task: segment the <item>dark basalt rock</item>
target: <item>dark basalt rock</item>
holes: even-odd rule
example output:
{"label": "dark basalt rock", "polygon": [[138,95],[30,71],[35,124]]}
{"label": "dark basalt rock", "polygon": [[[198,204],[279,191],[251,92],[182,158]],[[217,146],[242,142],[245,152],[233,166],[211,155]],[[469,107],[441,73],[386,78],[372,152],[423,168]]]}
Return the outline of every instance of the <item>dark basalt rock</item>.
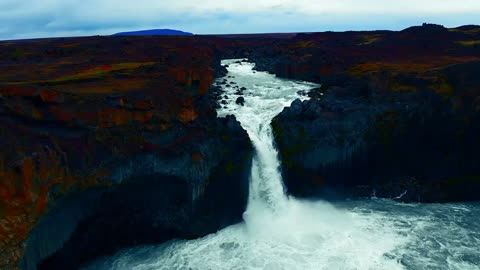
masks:
{"label": "dark basalt rock", "polygon": [[[304,101],[296,100],[278,116],[273,119],[272,124],[276,142],[282,162],[282,171],[288,192],[296,196],[305,197],[372,196],[392,198],[403,201],[428,202],[440,202],[478,200],[480,187],[480,159],[477,154],[480,150],[480,142],[476,139],[480,134],[480,116],[476,101],[464,102],[461,110],[452,108],[452,103],[420,84],[421,91],[407,93],[385,92],[372,86],[366,87],[364,83],[352,81],[341,87],[329,87],[323,98]],[[458,95],[480,82],[474,74],[479,67],[479,63],[453,66],[443,70]],[[458,119],[470,119],[466,123]]]}
{"label": "dark basalt rock", "polygon": [[[158,243],[174,238],[196,238],[216,231],[226,226],[240,221],[246,206],[248,194],[248,181],[253,150],[247,135],[233,116],[223,119],[216,119],[209,123],[198,123],[197,129],[180,132],[186,134],[197,134],[197,139],[179,149],[164,154],[160,153],[143,154],[118,161],[110,165],[112,172],[112,181],[117,185],[109,188],[98,188],[94,192],[82,193],[68,198],[68,203],[62,203],[54,210],[45,216],[29,237],[26,254],[23,261],[23,269],[35,269],[35,263],[48,256],[37,269],[73,269],[103,254],[110,254],[122,248],[143,243]],[[170,134],[153,134],[148,140],[160,145],[164,140],[167,144]],[[183,135],[175,134],[173,138]]]}
{"label": "dark basalt rock", "polygon": [[308,95],[308,91],[302,90],[301,91],[297,91],[297,94],[303,96],[307,96]]}
{"label": "dark basalt rock", "polygon": [[243,106],[244,106],[245,100],[243,97],[240,97],[236,99],[236,104]]}

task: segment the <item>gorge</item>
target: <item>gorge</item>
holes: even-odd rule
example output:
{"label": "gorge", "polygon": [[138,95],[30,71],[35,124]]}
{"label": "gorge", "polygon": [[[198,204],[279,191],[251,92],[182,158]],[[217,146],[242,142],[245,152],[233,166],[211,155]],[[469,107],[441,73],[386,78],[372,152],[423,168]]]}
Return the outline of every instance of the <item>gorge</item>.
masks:
{"label": "gorge", "polygon": [[421,25],[397,31],[344,32],[172,37],[120,36],[71,38],[0,42],[0,150],[0,269],[9,269],[299,269],[474,269],[478,266],[480,178],[480,108],[479,51],[480,26],[450,28],[434,25]]}
{"label": "gorge", "polygon": [[[148,270],[167,269],[315,269],[420,269],[427,266],[437,269],[475,269],[480,262],[480,256],[476,249],[480,242],[480,203],[435,205],[405,204],[374,198],[370,200],[364,199],[331,204],[324,201],[300,200],[286,194],[282,181],[278,157],[270,124],[271,120],[295,99],[304,100],[308,97],[297,94],[307,92],[316,84],[280,79],[265,72],[253,72],[253,65],[242,59],[221,61],[228,67],[227,77],[217,79],[217,84],[223,86],[222,100],[227,100],[227,104],[218,109],[220,118],[233,113],[247,132],[257,152],[253,158],[248,205],[243,217],[243,222],[226,228],[218,232],[196,240],[174,240],[158,246],[145,246],[123,251],[109,258],[99,260],[85,269],[115,270],[138,269]],[[235,100],[238,95],[244,95],[244,105],[236,104]]]}

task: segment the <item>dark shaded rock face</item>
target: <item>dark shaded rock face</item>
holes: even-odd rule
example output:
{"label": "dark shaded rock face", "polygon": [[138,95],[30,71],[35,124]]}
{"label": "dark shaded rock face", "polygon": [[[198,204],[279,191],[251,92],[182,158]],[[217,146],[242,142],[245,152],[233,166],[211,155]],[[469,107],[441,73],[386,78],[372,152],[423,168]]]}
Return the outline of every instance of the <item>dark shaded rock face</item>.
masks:
{"label": "dark shaded rock face", "polygon": [[[250,173],[252,150],[248,137],[234,117],[219,120],[213,127],[199,128],[195,142],[167,155],[162,154],[142,155],[126,160],[115,165],[114,181],[123,183],[113,188],[98,189],[94,194],[78,195],[77,199],[64,204],[50,214],[44,217],[39,226],[31,233],[23,263],[23,269],[35,269],[34,263],[54,251],[54,254],[40,264],[38,269],[74,269],[80,265],[103,254],[110,254],[124,247],[141,244],[158,243],[174,238],[193,238],[205,235],[240,221],[247,202],[248,192],[248,177]],[[82,205],[86,195],[90,204]],[[71,230],[71,235],[62,231]],[[164,139],[158,135],[157,140]],[[62,228],[59,232],[55,228]]]}
{"label": "dark shaded rock face", "polygon": [[340,86],[323,87],[325,94],[322,98],[318,93],[311,93],[312,100],[301,102],[297,100],[272,121],[276,141],[283,164],[283,173],[287,190],[294,195],[303,197],[316,196],[372,196],[395,198],[404,201],[435,202],[478,200],[480,188],[480,143],[477,138],[480,134],[480,113],[477,100],[463,97],[468,94],[473,85],[480,85],[475,73],[480,67],[479,62],[449,67],[439,72],[448,78],[453,90],[453,97],[447,98],[439,95],[420,82],[417,84],[420,90],[412,92],[398,92],[386,91],[373,83],[367,84],[352,79]]}
{"label": "dark shaded rock face", "polygon": [[[96,189],[67,198],[41,220],[29,237],[22,265],[23,269],[35,269],[37,262],[41,262],[38,269],[73,269],[103,254],[110,254],[124,247],[141,244],[162,242],[174,238],[193,238],[214,232],[224,227],[240,221],[245,208],[248,195],[248,180],[253,149],[246,133],[234,117],[227,117],[178,133],[195,134],[195,139],[191,142],[167,153],[154,152],[120,160],[111,165],[113,187]],[[168,141],[172,134],[156,134],[147,139],[157,142]]]}

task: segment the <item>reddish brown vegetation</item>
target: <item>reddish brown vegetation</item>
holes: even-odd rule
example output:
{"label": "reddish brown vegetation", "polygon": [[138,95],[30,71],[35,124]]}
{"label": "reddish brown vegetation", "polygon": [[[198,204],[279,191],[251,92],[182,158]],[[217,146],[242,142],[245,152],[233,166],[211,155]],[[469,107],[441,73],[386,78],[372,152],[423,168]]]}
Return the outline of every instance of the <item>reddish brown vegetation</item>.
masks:
{"label": "reddish brown vegetation", "polygon": [[[400,32],[380,31],[369,32],[323,33],[300,34],[290,40],[277,41],[275,45],[264,49],[269,51],[264,53],[274,64],[274,72],[281,76],[320,82],[328,81],[328,79],[337,76],[344,76],[365,80],[372,85],[386,90],[399,91],[416,91],[423,86],[427,87],[448,98],[453,90],[447,79],[443,78],[443,70],[453,65],[462,64],[480,61],[480,47],[478,43],[480,36],[479,28],[466,29],[462,28],[448,29],[437,26],[426,25],[421,27],[413,27]],[[259,51],[263,48],[254,48]]]}
{"label": "reddish brown vegetation", "polygon": [[26,237],[31,228],[37,221],[42,214],[46,211],[49,199],[49,190],[53,185],[58,184],[58,190],[62,192],[68,192],[71,188],[77,186],[86,187],[98,184],[96,179],[103,176],[101,172],[83,179],[78,178],[70,174],[68,168],[64,166],[66,157],[63,153],[47,148],[37,150],[34,156],[27,156],[22,159],[16,167],[8,166],[7,162],[4,157],[0,157],[0,195],[2,199],[0,203],[0,249],[2,252],[0,255],[0,267],[2,268],[10,266],[22,257],[21,251],[23,248],[22,242]]}
{"label": "reddish brown vegetation", "polygon": [[[101,156],[127,156],[142,151],[153,151],[159,147],[145,141],[139,131],[162,132],[179,121],[187,125],[201,117],[202,112],[196,107],[196,96],[207,94],[214,78],[212,66],[214,56],[210,40],[199,41],[192,38],[171,38],[116,37],[112,38],[78,38],[41,41],[3,43],[0,47],[0,67],[4,67],[0,76],[0,165],[0,269],[16,267],[22,255],[23,242],[38,219],[54,203],[49,196],[53,185],[56,193],[67,194],[71,191],[98,184],[98,180],[108,178],[108,170],[101,166]],[[191,159],[200,160],[199,154],[193,154]],[[28,53],[14,53],[19,51]]]}

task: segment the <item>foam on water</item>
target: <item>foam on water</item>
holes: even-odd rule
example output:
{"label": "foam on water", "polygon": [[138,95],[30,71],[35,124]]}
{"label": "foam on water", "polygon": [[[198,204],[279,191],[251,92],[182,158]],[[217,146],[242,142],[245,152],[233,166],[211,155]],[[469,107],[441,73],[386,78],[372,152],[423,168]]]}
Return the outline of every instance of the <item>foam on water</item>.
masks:
{"label": "foam on water", "polygon": [[[277,79],[274,75],[263,72],[253,73],[253,64],[245,62],[240,64],[233,60],[228,60],[223,63],[228,65],[229,76],[234,76],[230,81],[236,82],[237,90],[232,87],[223,87],[228,97],[226,106],[218,111],[220,117],[231,114],[235,115],[242,126],[247,132],[256,150],[256,154],[253,160],[248,209],[246,214],[264,207],[268,207],[270,211],[283,211],[287,199],[284,190],[279,169],[280,165],[277,152],[273,144],[273,136],[270,121],[295,99],[307,99],[297,94],[298,91],[306,91],[316,86],[316,84]],[[237,93],[241,87],[247,88],[243,93],[246,103],[242,106],[236,104]]]}
{"label": "foam on water", "polygon": [[421,205],[401,204],[386,200],[349,201],[335,206],[325,202],[302,201],[285,196],[280,173],[278,155],[273,143],[273,137],[270,125],[271,119],[297,98],[306,99],[296,93],[302,90],[308,90],[316,86],[310,83],[279,79],[273,75],[262,72],[252,72],[253,64],[226,59],[222,64],[228,64],[229,80],[244,88],[245,107],[235,104],[237,90],[232,87],[223,87],[228,97],[226,106],[218,111],[220,117],[233,113],[248,133],[256,149],[250,182],[250,193],[248,207],[244,215],[244,222],[197,240],[176,240],[161,245],[136,248],[123,251],[109,258],[100,259],[86,269],[133,269],[137,270],[176,269],[196,269],[200,270],[219,269],[269,269],[273,270],[292,269],[454,269],[479,269],[480,257],[478,249],[480,245],[480,206],[476,204]]}

